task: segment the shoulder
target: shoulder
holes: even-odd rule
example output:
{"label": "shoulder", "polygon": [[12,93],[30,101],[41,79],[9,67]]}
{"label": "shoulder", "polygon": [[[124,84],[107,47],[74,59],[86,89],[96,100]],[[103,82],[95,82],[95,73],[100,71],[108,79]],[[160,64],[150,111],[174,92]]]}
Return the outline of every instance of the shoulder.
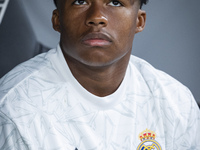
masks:
{"label": "shoulder", "polygon": [[34,75],[38,73],[46,68],[51,65],[51,59],[52,55],[56,53],[56,51],[57,50],[53,49],[45,53],[40,54],[29,60],[21,64],[20,64],[13,69],[0,79],[0,105],[1,103],[3,98],[18,86],[23,83]]}
{"label": "shoulder", "polygon": [[130,63],[130,65],[134,66],[139,73],[143,78],[146,83],[152,92],[156,92],[154,91],[157,90],[164,88],[166,92],[167,89],[168,90],[174,92],[174,90],[178,88],[180,91],[180,89],[184,91],[189,91],[187,87],[185,86],[177,80],[168,74],[158,69],[157,69],[151,65],[151,64],[144,60],[135,56],[131,56]]}
{"label": "shoulder", "polygon": [[184,85],[166,73],[155,68],[150,64],[144,60],[134,56],[131,56],[130,62],[130,66],[131,65],[136,68],[136,69],[142,77],[145,83],[148,87],[153,97],[153,98],[157,100],[163,112],[173,115],[174,112],[174,117],[179,117],[181,116],[187,118],[189,117],[191,109],[192,109],[196,102],[195,101],[192,94],[188,88]]}

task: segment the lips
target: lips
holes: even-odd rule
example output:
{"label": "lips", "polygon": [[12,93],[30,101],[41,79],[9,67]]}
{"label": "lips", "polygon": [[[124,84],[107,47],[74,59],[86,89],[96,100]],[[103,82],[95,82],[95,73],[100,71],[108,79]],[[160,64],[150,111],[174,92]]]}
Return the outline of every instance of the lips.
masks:
{"label": "lips", "polygon": [[91,46],[91,47],[96,46],[101,47],[108,46],[110,45],[112,41],[110,37],[105,34],[97,32],[92,32],[94,33],[90,33],[84,36],[82,40],[82,42],[84,45]]}

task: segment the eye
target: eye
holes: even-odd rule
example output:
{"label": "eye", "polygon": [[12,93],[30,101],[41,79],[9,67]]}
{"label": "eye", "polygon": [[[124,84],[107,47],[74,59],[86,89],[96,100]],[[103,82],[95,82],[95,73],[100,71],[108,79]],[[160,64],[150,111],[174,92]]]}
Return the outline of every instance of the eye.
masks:
{"label": "eye", "polygon": [[114,6],[117,7],[124,6],[117,0],[112,0],[109,4],[110,6]]}
{"label": "eye", "polygon": [[85,0],[75,0],[73,3],[73,4],[78,5],[83,5],[87,4]]}

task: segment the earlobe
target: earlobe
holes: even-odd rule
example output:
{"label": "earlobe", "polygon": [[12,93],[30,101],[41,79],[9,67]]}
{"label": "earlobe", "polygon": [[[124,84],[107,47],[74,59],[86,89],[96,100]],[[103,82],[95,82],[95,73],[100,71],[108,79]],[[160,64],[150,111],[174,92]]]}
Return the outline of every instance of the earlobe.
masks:
{"label": "earlobe", "polygon": [[137,23],[137,25],[135,33],[137,33],[143,31],[145,27],[146,19],[146,12],[145,11],[140,9],[138,12]]}
{"label": "earlobe", "polygon": [[56,31],[61,32],[60,26],[59,13],[59,12],[56,8],[53,12],[52,17],[52,21],[53,29]]}

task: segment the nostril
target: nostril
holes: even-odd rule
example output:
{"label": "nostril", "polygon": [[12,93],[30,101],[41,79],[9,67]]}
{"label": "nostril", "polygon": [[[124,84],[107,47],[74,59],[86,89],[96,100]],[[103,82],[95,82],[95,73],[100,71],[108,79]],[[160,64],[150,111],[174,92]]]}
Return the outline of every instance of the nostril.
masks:
{"label": "nostril", "polygon": [[99,26],[97,25],[105,26],[107,23],[104,21],[96,19],[97,20],[91,20],[87,22],[87,25],[92,26],[90,25],[95,26]]}
{"label": "nostril", "polygon": [[103,24],[102,25],[106,23],[104,22],[99,22],[99,24]]}
{"label": "nostril", "polygon": [[91,21],[87,23],[91,24],[89,25],[99,25],[97,24],[103,25],[106,23],[104,22],[100,22],[96,23]]}
{"label": "nostril", "polygon": [[94,25],[95,23],[91,21],[91,22],[88,23]]}
{"label": "nostril", "polygon": [[87,17],[89,18],[87,18],[85,23],[86,23],[87,26],[99,26],[103,27],[107,26],[108,22],[107,16],[106,18],[104,15],[98,13],[97,15],[96,13],[94,14]]}

